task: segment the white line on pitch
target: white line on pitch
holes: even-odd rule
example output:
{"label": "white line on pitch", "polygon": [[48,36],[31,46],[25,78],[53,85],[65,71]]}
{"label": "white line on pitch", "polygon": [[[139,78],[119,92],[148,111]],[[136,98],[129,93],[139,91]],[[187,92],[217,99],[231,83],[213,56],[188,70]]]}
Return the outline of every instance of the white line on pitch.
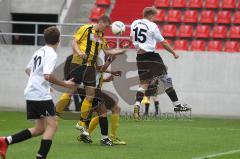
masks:
{"label": "white line on pitch", "polygon": [[232,154],[240,152],[240,149],[236,150],[233,150],[225,152],[219,153],[214,154],[205,156],[197,157],[192,158],[194,159],[207,159],[216,157],[225,155]]}

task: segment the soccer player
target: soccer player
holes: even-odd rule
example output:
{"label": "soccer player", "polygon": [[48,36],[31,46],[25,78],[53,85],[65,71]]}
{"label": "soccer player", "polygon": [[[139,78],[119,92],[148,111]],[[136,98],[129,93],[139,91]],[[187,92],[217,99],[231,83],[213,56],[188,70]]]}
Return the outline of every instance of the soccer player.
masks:
{"label": "soccer player", "polygon": [[[72,42],[73,56],[71,63],[70,74],[68,78],[74,78],[74,81],[78,84],[83,83],[85,87],[86,97],[82,103],[81,112],[81,120],[85,120],[87,118],[89,110],[90,110],[92,105],[93,99],[95,95],[96,81],[96,77],[95,73],[96,69],[96,60],[98,56],[99,51],[103,50],[105,54],[111,55],[115,55],[125,53],[126,49],[108,49],[107,43],[104,37],[104,33],[106,29],[110,26],[111,22],[110,18],[104,15],[99,18],[96,25],[89,24],[81,26],[77,31]],[[64,94],[64,97],[61,98],[57,105],[57,111],[63,109],[68,103],[71,94]],[[99,124],[105,126],[107,121],[107,117],[99,117]],[[85,126],[83,122],[79,122],[76,126],[80,128]]]}
{"label": "soccer player", "polygon": [[75,87],[75,84],[72,79],[65,81],[58,80],[52,73],[56,64],[57,60],[57,55],[56,50],[58,46],[59,42],[60,34],[59,30],[55,27],[50,27],[44,30],[44,37],[46,45],[35,52],[26,68],[26,72],[29,76],[28,84],[25,89],[24,94],[26,100],[27,108],[27,119],[34,119],[35,123],[34,127],[23,130],[16,134],[5,137],[0,137],[0,156],[5,159],[8,146],[13,144],[18,143],[37,136],[42,135],[42,138],[39,150],[36,156],[36,159],[46,159],[46,158],[51,146],[53,137],[57,130],[57,121],[55,115],[54,104],[50,92],[50,83],[69,88]]}
{"label": "soccer player", "polygon": [[[117,133],[118,126],[119,124],[120,112],[120,108],[117,104],[117,102],[113,97],[108,94],[102,91],[101,98],[104,102],[104,107],[105,105],[106,109],[111,111],[112,112],[111,119],[111,130],[110,139],[111,139],[113,144],[116,145],[126,145],[126,142],[121,140],[118,136]],[[122,75],[121,74],[121,71],[112,71],[106,70],[110,63],[101,64],[101,62],[98,62],[98,66],[99,66],[101,71],[97,72],[96,76],[97,86],[98,89],[101,89],[104,82],[109,82],[113,80],[114,78],[114,76],[112,75],[118,76]],[[91,119],[90,124],[89,122],[88,132],[90,136],[91,134],[98,124],[99,122],[99,115]],[[100,51],[99,57],[99,61],[105,61],[104,54],[101,52]],[[104,72],[107,72],[113,74],[107,78],[105,79],[103,78]],[[102,140],[101,139],[101,144],[106,145]],[[96,100],[94,104],[96,104],[100,101]],[[112,59],[110,58],[111,61],[115,59],[115,57]],[[81,139],[81,134],[80,136],[80,141]]]}
{"label": "soccer player", "polygon": [[[105,103],[100,104],[98,103],[104,102],[103,99],[97,99],[95,98],[93,103],[92,104],[91,109],[84,113],[89,114],[87,115],[88,117],[83,121],[79,121],[76,126],[76,128],[80,130],[80,136],[79,140],[80,140],[87,143],[91,143],[92,141],[87,130],[86,130],[89,123],[90,122],[91,112],[93,109],[97,109],[98,117],[103,118],[107,117],[107,109],[105,105]],[[110,55],[106,62],[104,62],[105,60],[104,58],[105,56],[103,52],[104,51],[100,51],[100,55],[98,55],[96,68],[98,72],[105,72],[108,67],[113,61],[116,57],[114,54],[114,56]],[[113,144],[112,143],[108,137],[108,127],[107,122],[105,122],[103,127],[100,123],[102,138],[100,141],[102,145],[107,145],[111,146]],[[95,91],[98,92],[97,98],[108,97],[104,92],[102,93],[100,89],[102,84],[98,81],[102,81],[102,73],[98,73],[96,74],[97,88],[99,88]],[[69,70],[69,63],[71,56],[69,56],[66,60],[64,70],[64,75],[66,79],[68,77],[67,76],[71,70]],[[64,103],[65,101],[66,105],[67,106],[70,101],[71,94],[65,93],[61,96],[62,100],[58,101]],[[114,125],[118,125],[119,118],[117,115],[113,115],[111,119],[113,119],[111,125],[112,129],[110,130],[116,130],[113,128],[117,127]],[[57,114],[61,116],[61,113],[64,109],[64,105],[60,103],[60,105],[58,102],[56,109]],[[78,92],[84,102],[85,95],[86,97],[86,92],[80,88],[79,87]],[[113,75],[117,76],[119,75],[119,71],[107,71]],[[120,141],[120,139],[116,137],[113,139],[114,143],[115,144],[117,140]],[[100,108],[94,108],[98,106]],[[78,124],[81,123],[81,125]],[[112,131],[115,132],[117,131]],[[115,134],[117,133],[112,133]]]}
{"label": "soccer player", "polygon": [[[96,93],[96,97],[94,99],[91,107],[92,109],[87,112],[88,114],[88,118],[83,121],[80,120],[81,125],[79,127],[78,123],[75,127],[81,131],[79,138],[79,141],[82,141],[86,143],[92,143],[92,142],[91,138],[87,129],[91,120],[92,112],[95,110],[98,116],[98,120],[94,120],[95,122],[91,121],[92,125],[97,125],[99,121],[99,119],[103,118],[103,117],[107,119],[107,110],[111,105],[111,109],[114,104],[114,100],[107,94],[106,93],[101,91],[102,83],[104,79],[103,78],[103,72],[105,72],[107,68],[112,62],[116,57],[117,56],[109,56],[109,57],[105,63],[103,64],[104,59],[104,55],[103,51],[100,51],[100,53],[99,57],[97,61],[96,86],[97,85]],[[103,126],[100,124],[101,133],[102,137],[100,141],[101,145],[112,146],[113,142],[109,139],[108,132],[108,122],[105,122],[106,125]],[[116,130],[117,128],[118,123],[119,119],[119,115],[120,111],[117,115],[113,115],[111,119],[114,121],[110,124],[113,129],[110,130]],[[117,76],[119,75],[119,71],[106,71],[111,74]],[[86,96],[84,91],[83,93],[79,88],[79,94],[83,95],[81,96]],[[111,80],[111,78],[110,78],[106,80]],[[117,140],[117,139],[118,138],[114,139]],[[83,100],[84,102],[84,97]]]}
{"label": "soccer player", "polygon": [[143,19],[138,19],[134,21],[131,25],[131,32],[130,34],[133,44],[137,50],[137,61],[138,73],[140,80],[140,85],[136,95],[136,101],[134,109],[134,116],[136,119],[139,118],[139,113],[140,105],[146,90],[150,82],[154,81],[156,78],[160,78],[163,82],[165,86],[165,91],[175,106],[174,110],[180,110],[178,111],[188,110],[188,108],[179,101],[176,93],[173,87],[172,80],[168,75],[167,71],[162,59],[158,53],[155,53],[156,43],[159,42],[161,43],[164,49],[165,49],[173,55],[176,60],[179,56],[162,36],[158,27],[154,22],[157,11],[154,7],[146,7],[143,11]]}

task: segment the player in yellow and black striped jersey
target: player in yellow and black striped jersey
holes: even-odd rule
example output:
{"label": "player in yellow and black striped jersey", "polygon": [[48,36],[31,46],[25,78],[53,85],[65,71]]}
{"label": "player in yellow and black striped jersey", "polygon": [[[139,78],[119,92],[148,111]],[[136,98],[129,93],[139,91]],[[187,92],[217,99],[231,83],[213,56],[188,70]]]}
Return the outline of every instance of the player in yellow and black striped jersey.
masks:
{"label": "player in yellow and black striped jersey", "polygon": [[[80,27],[75,34],[72,43],[73,55],[70,66],[70,72],[66,79],[74,78],[74,82],[78,84],[83,83],[85,87],[86,97],[82,103],[81,112],[81,119],[83,120],[87,119],[88,113],[84,113],[91,109],[93,99],[95,95],[96,79],[95,80],[96,74],[95,76],[96,68],[96,59],[98,58],[98,54],[102,49],[106,55],[116,55],[121,54],[127,51],[124,49],[115,49],[109,50],[106,41],[104,37],[104,33],[107,27],[109,27],[111,23],[109,16],[101,16],[98,20],[97,24],[91,25],[88,24]],[[56,107],[56,112],[59,113],[63,110],[69,102],[68,102],[70,98],[71,94],[63,94],[58,103]],[[99,121],[101,127],[101,123],[106,123],[107,121],[106,116]],[[83,122],[79,122],[76,126],[85,126]],[[72,93],[76,91],[73,89]]]}

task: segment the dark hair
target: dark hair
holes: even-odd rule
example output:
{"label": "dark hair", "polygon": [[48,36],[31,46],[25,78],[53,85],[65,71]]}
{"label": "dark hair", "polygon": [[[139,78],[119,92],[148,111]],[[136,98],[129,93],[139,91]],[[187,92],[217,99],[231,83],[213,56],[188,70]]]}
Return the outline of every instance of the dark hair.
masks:
{"label": "dark hair", "polygon": [[103,21],[102,22],[111,24],[111,18],[110,20],[109,16],[103,15],[99,17],[97,22]]}
{"label": "dark hair", "polygon": [[145,7],[143,11],[143,17],[146,18],[150,16],[155,15],[157,13],[157,9],[154,7]]}
{"label": "dark hair", "polygon": [[44,30],[44,37],[46,44],[54,45],[55,44],[59,42],[60,34],[60,33],[57,27],[53,26],[49,27]]}

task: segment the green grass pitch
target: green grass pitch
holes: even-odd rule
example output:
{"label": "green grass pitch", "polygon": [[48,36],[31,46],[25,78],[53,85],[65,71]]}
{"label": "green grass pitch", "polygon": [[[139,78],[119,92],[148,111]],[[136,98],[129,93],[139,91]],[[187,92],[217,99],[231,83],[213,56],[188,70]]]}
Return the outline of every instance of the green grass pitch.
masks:
{"label": "green grass pitch", "polygon": [[[74,127],[76,121],[59,120],[59,129],[54,139],[54,142],[47,159],[188,159],[199,158],[211,155],[227,152],[234,150],[240,150],[240,120],[236,119],[216,119],[194,118],[191,120],[167,120],[167,119],[155,121],[141,121],[121,120],[119,130],[120,137],[127,141],[127,146],[122,146],[104,147],[99,144],[100,135],[98,127],[92,135],[94,142],[93,144],[88,144],[80,143],[76,140],[78,132]],[[7,135],[17,132],[32,125],[32,123],[26,120],[25,113],[17,112],[0,112],[0,136]],[[40,137],[38,137],[21,143],[10,146],[8,150],[7,159],[33,159],[39,147]],[[215,159],[240,159],[240,151],[232,154],[222,155],[215,157],[209,157]]]}

